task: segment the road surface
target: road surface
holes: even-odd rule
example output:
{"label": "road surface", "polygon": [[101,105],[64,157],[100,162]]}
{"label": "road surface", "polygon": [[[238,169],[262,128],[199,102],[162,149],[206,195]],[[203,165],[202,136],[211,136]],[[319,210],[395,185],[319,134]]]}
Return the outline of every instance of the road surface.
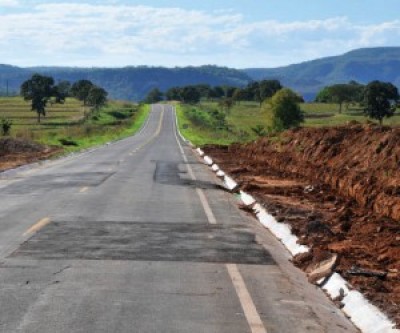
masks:
{"label": "road surface", "polygon": [[235,197],[221,189],[216,178],[176,136],[174,109],[167,105],[155,105],[143,130],[135,136],[88,152],[11,171],[0,174],[0,332],[59,333],[84,332],[187,333],[356,332],[347,319],[319,290],[308,284],[303,274],[290,264],[285,249],[252,218],[239,211]]}

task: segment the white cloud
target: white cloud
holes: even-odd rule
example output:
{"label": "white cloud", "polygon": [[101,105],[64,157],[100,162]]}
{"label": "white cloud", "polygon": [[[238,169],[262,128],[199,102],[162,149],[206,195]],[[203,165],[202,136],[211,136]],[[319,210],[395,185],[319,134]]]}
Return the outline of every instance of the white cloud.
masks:
{"label": "white cloud", "polygon": [[[113,4],[99,5],[72,3],[52,3],[33,6],[29,10],[0,15],[0,61],[21,65],[32,65],[36,64],[51,65],[121,66],[131,64],[180,65],[213,63],[239,67],[264,66],[275,66],[343,52],[357,47],[400,43],[400,21],[386,22],[373,25],[357,25],[351,22],[345,17],[338,17],[320,20],[284,22],[273,20],[268,20],[248,23],[243,16],[231,10],[207,13],[202,11],[186,10],[179,8],[157,8],[146,6],[134,6]],[[0,4],[16,2],[12,0],[0,0]]]}
{"label": "white cloud", "polygon": [[19,5],[19,2],[16,0],[0,0],[0,7],[15,7]]}

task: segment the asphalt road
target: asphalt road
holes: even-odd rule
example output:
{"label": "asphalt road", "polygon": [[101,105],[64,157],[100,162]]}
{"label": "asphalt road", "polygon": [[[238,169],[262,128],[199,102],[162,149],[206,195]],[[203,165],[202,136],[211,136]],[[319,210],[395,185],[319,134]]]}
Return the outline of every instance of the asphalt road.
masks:
{"label": "asphalt road", "polygon": [[7,172],[0,174],[0,332],[54,333],[69,332],[201,333],[326,332],[356,332],[348,320],[319,290],[308,284],[303,274],[290,264],[286,251],[269,233],[237,208],[236,198],[219,187],[215,177],[176,136],[174,111],[171,106],[155,105],[147,123],[141,132],[135,136],[92,151]]}

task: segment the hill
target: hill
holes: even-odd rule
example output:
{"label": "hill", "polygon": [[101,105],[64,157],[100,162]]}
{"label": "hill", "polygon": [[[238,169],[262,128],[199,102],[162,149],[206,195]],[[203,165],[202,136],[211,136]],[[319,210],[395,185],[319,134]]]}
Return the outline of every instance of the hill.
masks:
{"label": "hill", "polygon": [[249,75],[252,79],[257,80],[268,78],[279,79],[284,85],[296,90],[302,94],[308,100],[313,99],[318,91],[323,87],[335,83],[346,83],[353,80],[363,83],[367,83],[373,80],[379,80],[391,82],[400,87],[400,47],[384,47],[380,48],[371,48],[357,49],[340,56],[329,57],[283,67],[270,69],[255,68],[245,69],[244,72]]}
{"label": "hill", "polygon": [[76,81],[80,79],[87,79],[104,87],[113,99],[136,100],[142,100],[150,90],[156,87],[164,91],[171,87],[203,83],[213,85],[222,85],[245,86],[250,80],[273,79],[278,79],[286,86],[298,91],[308,100],[312,100],[322,87],[335,83],[344,83],[354,80],[364,84],[376,79],[393,83],[400,87],[400,47],[383,47],[381,48],[369,48],[354,50],[343,55],[318,59],[288,66],[276,68],[251,68],[242,70],[213,66],[187,67],[177,67],[173,68],[140,66],[136,67],[112,68],[80,68],[58,67],[39,67],[23,68],[6,65],[0,65],[0,95],[5,94],[7,81],[9,87],[9,91],[17,93],[22,82],[36,72],[53,76],[57,80],[63,80]]}
{"label": "hill", "polygon": [[49,75],[57,80],[68,80],[72,82],[82,79],[87,79],[105,88],[113,99],[134,100],[142,100],[150,90],[156,87],[164,91],[173,86],[180,86],[204,83],[212,85],[227,85],[242,86],[247,84],[251,79],[243,72],[235,69],[213,66],[164,68],[162,67],[148,67],[144,66],[136,67],[114,68],[79,68],[57,67],[44,67],[22,68],[5,65],[0,65],[0,93],[4,94],[6,90],[6,83],[8,80],[9,91],[17,93],[22,82],[27,79],[34,73]]}

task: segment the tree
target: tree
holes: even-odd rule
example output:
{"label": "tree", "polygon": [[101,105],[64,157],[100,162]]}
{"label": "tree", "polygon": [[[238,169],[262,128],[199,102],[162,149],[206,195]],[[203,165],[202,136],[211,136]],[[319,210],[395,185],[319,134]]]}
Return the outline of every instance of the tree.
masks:
{"label": "tree", "polygon": [[219,86],[215,86],[210,92],[210,97],[213,98],[223,98],[221,97],[225,96],[225,92],[223,88],[224,87]]}
{"label": "tree", "polygon": [[107,97],[108,93],[102,88],[97,86],[92,86],[89,92],[87,99],[87,104],[97,110],[101,107],[105,105],[107,101]]}
{"label": "tree", "polygon": [[181,91],[181,99],[184,103],[191,104],[195,104],[199,102],[201,97],[201,96],[198,90],[193,86],[185,86],[187,87],[183,87]]}
{"label": "tree", "polygon": [[212,89],[209,84],[198,84],[194,86],[197,89],[200,94],[201,98],[209,99],[210,98],[210,94]]}
{"label": "tree", "polygon": [[244,90],[245,91],[246,99],[249,100],[260,102],[261,102],[260,87],[259,82],[255,81],[254,82],[250,82]]}
{"label": "tree", "polygon": [[181,101],[181,89],[177,87],[172,87],[166,91],[165,96],[168,101]]}
{"label": "tree", "polygon": [[240,104],[240,101],[242,101],[244,97],[244,94],[242,89],[238,88],[236,88],[232,96],[233,101],[236,103]]}
{"label": "tree", "polygon": [[232,107],[233,107],[234,103],[233,99],[231,98],[224,98],[220,100],[218,104],[221,108],[227,112],[229,112]]}
{"label": "tree", "polygon": [[26,81],[21,85],[20,92],[21,96],[23,96],[24,100],[28,100],[32,101],[31,106],[32,111],[36,111],[38,118],[38,123],[40,123],[41,117],[46,115],[46,110],[45,110],[47,103],[51,97],[53,97],[55,93],[54,80],[52,77],[43,76],[39,74],[34,74],[30,79]]}
{"label": "tree", "polygon": [[343,103],[353,103],[351,102],[357,103],[361,102],[363,86],[354,81],[351,81],[347,84],[336,84],[329,86],[323,88],[318,94],[315,100],[316,102],[325,103],[335,103],[339,104],[339,113],[343,112],[342,111],[342,107]]}
{"label": "tree", "polygon": [[270,99],[266,105],[270,117],[272,128],[278,131],[281,131],[293,127],[299,126],[304,120],[304,116],[298,104],[299,96],[294,92],[287,88],[285,88],[280,90]]}
{"label": "tree", "polygon": [[87,80],[79,80],[73,84],[71,88],[71,92],[72,96],[83,102],[85,107],[87,104],[87,99],[89,95],[89,93],[91,89],[94,85],[91,81]]}
{"label": "tree", "polygon": [[145,100],[146,103],[151,104],[157,103],[163,100],[163,93],[157,88],[153,88],[148,94]]}
{"label": "tree", "polygon": [[390,83],[383,82],[379,81],[372,81],[365,87],[364,94],[364,103],[365,107],[364,112],[367,116],[373,119],[377,119],[382,126],[383,117],[392,117],[396,109],[399,98],[399,93],[397,87]]}
{"label": "tree", "polygon": [[69,81],[60,81],[55,87],[55,91],[54,96],[55,94],[56,103],[64,103],[65,99],[70,96],[71,84]]}
{"label": "tree", "polygon": [[260,82],[259,83],[258,96],[257,96],[261,107],[261,103],[267,99],[267,98],[271,98],[277,92],[282,89],[282,87],[281,83],[277,80],[264,80]]}

